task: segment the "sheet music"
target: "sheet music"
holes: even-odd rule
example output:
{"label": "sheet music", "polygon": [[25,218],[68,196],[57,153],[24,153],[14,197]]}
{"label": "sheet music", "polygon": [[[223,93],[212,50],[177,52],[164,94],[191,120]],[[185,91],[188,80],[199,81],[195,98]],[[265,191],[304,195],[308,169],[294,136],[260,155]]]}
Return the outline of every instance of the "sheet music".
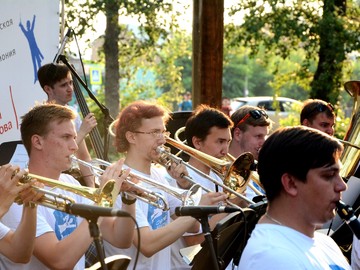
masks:
{"label": "sheet music", "polygon": [[13,165],[17,165],[22,169],[27,168],[27,166],[29,158],[26,150],[23,144],[17,144],[16,148],[11,159],[9,163]]}

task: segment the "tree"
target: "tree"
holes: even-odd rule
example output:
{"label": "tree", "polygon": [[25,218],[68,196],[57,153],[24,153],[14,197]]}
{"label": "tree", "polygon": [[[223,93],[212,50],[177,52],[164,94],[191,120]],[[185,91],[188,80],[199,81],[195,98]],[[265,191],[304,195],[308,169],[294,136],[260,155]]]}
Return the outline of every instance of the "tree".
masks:
{"label": "tree", "polygon": [[[296,77],[308,78],[312,77],[310,93],[310,97],[323,99],[333,103],[337,101],[343,78],[343,67],[347,53],[360,49],[359,36],[359,8],[354,1],[335,0],[311,1],[265,0],[261,1],[242,0],[232,7],[230,15],[239,17],[243,16],[243,21],[239,25],[231,24],[226,27],[226,36],[232,40],[231,45],[236,46],[242,45],[249,49],[251,57],[255,55],[263,45],[267,52],[273,52],[284,59],[288,58],[291,52],[300,48],[306,53],[304,60],[296,73]],[[312,60],[317,60],[317,67],[314,73],[309,69]]]}
{"label": "tree", "polygon": [[[68,11],[67,15],[68,19],[67,24],[71,27],[81,36],[87,29],[93,29],[92,24],[96,16],[99,12],[103,12],[106,16],[106,28],[104,38],[105,74],[105,104],[109,108],[111,116],[117,115],[120,109],[119,90],[119,80],[121,72],[120,66],[130,64],[128,63],[119,63],[119,56],[128,53],[129,58],[141,56],[145,55],[149,47],[160,47],[167,38],[173,27],[176,27],[176,14],[170,17],[163,15],[172,13],[173,2],[169,2],[157,0],[136,0],[132,1],[122,0],[80,0],[76,1],[67,1],[67,5]],[[138,37],[134,43],[132,39],[121,39],[121,28],[119,25],[119,15],[126,15],[138,17],[139,27],[131,30]],[[125,43],[120,44],[120,40]],[[119,46],[124,50],[119,50]]]}

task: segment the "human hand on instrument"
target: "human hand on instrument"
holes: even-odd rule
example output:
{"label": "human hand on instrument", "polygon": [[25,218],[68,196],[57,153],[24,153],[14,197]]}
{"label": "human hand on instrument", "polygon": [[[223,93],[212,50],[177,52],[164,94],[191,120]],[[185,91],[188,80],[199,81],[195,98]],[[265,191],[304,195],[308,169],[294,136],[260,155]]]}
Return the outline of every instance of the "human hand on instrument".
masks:
{"label": "human hand on instrument", "polygon": [[82,123],[78,132],[78,137],[84,137],[89,133],[90,133],[93,128],[97,126],[97,121],[95,116],[94,113],[89,113],[82,121]]}
{"label": "human hand on instrument", "polygon": [[225,203],[225,201],[228,197],[228,195],[222,192],[210,192],[202,195],[199,205],[217,205],[220,203]]}
{"label": "human hand on instrument", "polygon": [[108,181],[113,180],[115,181],[116,185],[116,189],[123,191],[126,189],[126,186],[122,187],[124,182],[128,176],[130,171],[130,169],[123,170],[122,168],[124,160],[122,159],[121,159],[116,162],[115,162],[108,166],[107,167],[103,174],[99,177],[100,183],[100,188],[102,188],[106,185]]}
{"label": "human hand on instrument", "polygon": [[188,172],[185,165],[181,163],[172,162],[172,163],[167,169],[169,175],[177,181],[180,187],[185,187],[189,185],[189,182],[185,179],[182,177],[187,176],[188,176]]}
{"label": "human hand on instrument", "polygon": [[0,166],[0,217],[2,217],[9,209],[12,204],[21,192],[30,192],[27,190],[31,189],[31,183],[20,185],[19,184],[20,179],[26,174],[26,170],[20,170],[19,166],[15,166],[10,164]]}

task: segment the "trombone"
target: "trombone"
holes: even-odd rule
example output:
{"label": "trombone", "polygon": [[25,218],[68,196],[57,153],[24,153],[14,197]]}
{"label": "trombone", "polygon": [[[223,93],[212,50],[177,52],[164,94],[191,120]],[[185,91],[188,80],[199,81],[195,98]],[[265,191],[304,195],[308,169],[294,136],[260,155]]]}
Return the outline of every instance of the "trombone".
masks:
{"label": "trombone", "polygon": [[[246,153],[240,156],[237,161],[230,165],[229,163],[215,158],[190,147],[179,143],[167,136],[166,142],[180,149],[186,153],[193,155],[201,161],[215,170],[214,170],[220,177],[224,177],[228,183],[228,185],[221,183],[194,167],[185,162],[180,158],[172,154],[163,147],[158,147],[157,150],[161,156],[159,160],[160,164],[167,167],[170,161],[177,163],[181,163],[198,173],[220,187],[233,197],[238,197],[247,202],[253,205],[253,201],[241,194],[249,179],[250,173],[250,167],[253,162],[253,157],[250,153]],[[193,184],[197,184],[191,177],[183,176],[188,181]],[[211,190],[201,187],[207,192],[211,192]],[[240,181],[244,182],[239,184]],[[229,204],[236,206],[232,203]],[[220,171],[222,174],[219,175]]]}
{"label": "trombone", "polygon": [[[44,185],[53,189],[58,188],[64,190],[69,191],[73,193],[87,198],[93,201],[99,205],[105,207],[112,207],[118,195],[119,191],[115,184],[114,180],[108,180],[103,188],[95,188],[85,187],[67,183],[37,175],[28,173],[19,180],[19,184],[23,184],[35,179],[39,182],[44,184]],[[47,207],[66,212],[66,205],[70,203],[75,203],[74,199],[60,193],[57,193],[47,189],[36,187],[38,186],[32,186],[31,188],[39,192],[44,193],[43,198],[37,204]],[[21,200],[19,197],[15,199],[15,203],[22,204]]]}
{"label": "trombone", "polygon": [[[167,200],[161,195],[142,186],[131,181],[131,178],[136,178],[140,181],[145,183],[151,186],[159,189],[173,196],[181,201],[183,205],[188,206],[194,206],[199,204],[202,194],[202,188],[198,185],[194,185],[191,189],[182,191],[181,189],[174,188],[161,183],[156,182],[149,178],[130,172],[129,176],[126,178],[125,182],[131,186],[136,190],[131,192],[126,192],[130,195],[161,209],[164,211],[169,210],[169,206]],[[105,171],[99,167],[102,166],[108,166],[112,164],[108,162],[100,159],[95,159],[91,162],[87,162],[79,159],[74,156],[70,156],[71,160],[85,166],[89,167],[97,178]]]}

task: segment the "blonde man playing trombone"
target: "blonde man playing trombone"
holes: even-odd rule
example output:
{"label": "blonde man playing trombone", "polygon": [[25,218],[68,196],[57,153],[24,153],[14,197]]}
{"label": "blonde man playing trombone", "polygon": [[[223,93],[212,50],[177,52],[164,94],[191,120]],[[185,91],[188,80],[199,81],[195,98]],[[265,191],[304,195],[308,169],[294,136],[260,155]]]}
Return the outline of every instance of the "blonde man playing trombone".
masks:
{"label": "blonde man playing trombone", "polygon": [[[71,166],[70,156],[74,154],[78,148],[76,141],[76,133],[73,121],[75,116],[72,110],[60,105],[52,104],[43,104],[35,107],[22,117],[21,132],[22,140],[30,158],[28,167],[30,173],[40,176],[56,180],[60,182],[81,186],[72,176],[60,173]],[[38,222],[33,256],[29,264],[15,264],[4,258],[0,259],[5,269],[85,269],[85,264],[84,254],[93,240],[90,236],[88,223],[83,218],[42,206],[38,206]],[[129,247],[133,239],[134,223],[130,218],[99,217],[98,221],[102,236],[116,246],[124,248]],[[117,185],[122,187],[122,183],[128,175],[128,170],[121,175],[122,161],[118,161],[107,168],[101,178],[101,187],[109,179],[114,179]],[[19,222],[19,210],[13,206],[3,220],[10,228],[15,228]],[[93,204],[90,200],[60,188],[56,188],[51,191],[73,198],[76,203]],[[134,216],[135,210],[135,204],[130,205],[123,205],[122,209]]]}

